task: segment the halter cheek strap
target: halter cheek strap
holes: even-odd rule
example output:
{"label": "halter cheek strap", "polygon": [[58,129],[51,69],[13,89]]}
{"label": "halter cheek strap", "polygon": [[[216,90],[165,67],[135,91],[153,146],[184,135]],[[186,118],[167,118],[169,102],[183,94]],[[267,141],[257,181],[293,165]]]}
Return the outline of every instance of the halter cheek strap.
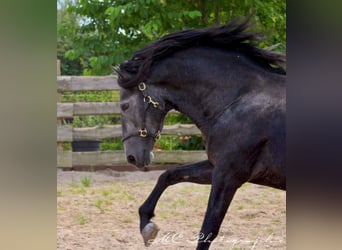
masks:
{"label": "halter cheek strap", "polygon": [[159,104],[159,103],[153,100],[151,96],[147,95],[145,91],[146,89],[146,84],[143,82],[142,82],[138,85],[138,89],[143,93],[143,99],[146,104],[147,102],[147,107],[145,108],[145,112],[144,116],[143,125],[141,129],[139,129],[137,133],[134,133],[127,136],[122,139],[122,142],[132,137],[141,137],[143,138],[150,137],[154,139],[154,141],[158,141],[156,140],[160,139],[161,135],[160,133],[161,129],[157,129],[159,130],[155,133],[154,134],[152,133],[148,130],[147,129],[145,125],[146,114],[148,109],[151,105],[155,108],[158,108]]}

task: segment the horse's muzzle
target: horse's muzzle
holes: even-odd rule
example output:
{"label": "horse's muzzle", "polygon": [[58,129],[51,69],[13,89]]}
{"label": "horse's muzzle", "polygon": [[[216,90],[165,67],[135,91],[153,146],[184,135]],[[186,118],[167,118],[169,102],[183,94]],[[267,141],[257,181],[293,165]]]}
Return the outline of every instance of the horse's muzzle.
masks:
{"label": "horse's muzzle", "polygon": [[128,154],[126,158],[128,163],[134,165],[139,168],[142,168],[150,164],[154,158],[154,156],[153,152],[147,152],[141,155],[143,156],[139,157],[138,157],[132,154]]}

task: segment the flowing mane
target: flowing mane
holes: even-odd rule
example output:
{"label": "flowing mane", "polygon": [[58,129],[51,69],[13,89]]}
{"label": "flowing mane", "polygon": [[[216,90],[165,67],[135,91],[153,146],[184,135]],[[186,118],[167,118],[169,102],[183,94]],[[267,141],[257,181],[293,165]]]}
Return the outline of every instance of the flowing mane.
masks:
{"label": "flowing mane", "polygon": [[[151,66],[157,61],[175,52],[196,46],[207,46],[236,51],[243,53],[253,59],[253,60],[271,71],[281,74],[287,74],[283,67],[286,62],[286,56],[280,53],[265,49],[258,48],[257,43],[260,39],[260,33],[255,33],[247,31],[250,26],[248,19],[240,23],[235,20],[225,25],[201,29],[192,29],[176,32],[165,36],[158,40],[147,45],[141,49],[135,52],[131,59],[121,64],[118,71],[119,77],[119,84],[127,86],[137,85],[140,81],[145,81],[148,76]],[[125,71],[134,77],[126,80],[124,76],[123,78]]]}

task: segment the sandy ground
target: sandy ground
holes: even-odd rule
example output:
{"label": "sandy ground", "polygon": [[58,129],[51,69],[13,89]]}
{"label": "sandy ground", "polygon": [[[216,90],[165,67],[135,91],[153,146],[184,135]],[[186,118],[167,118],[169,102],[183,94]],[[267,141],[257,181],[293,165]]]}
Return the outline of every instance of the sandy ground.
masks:
{"label": "sandy ground", "polygon": [[[160,250],[173,249],[195,249],[197,233],[200,229],[207,204],[210,186],[187,183],[182,183],[169,187],[160,199],[155,212],[156,216],[153,220],[160,228],[158,236],[149,248],[145,247],[139,231],[139,224],[138,209],[152,189],[158,177],[164,171],[136,172],[119,172],[111,170],[93,172],[84,172],[58,171],[57,176],[57,249],[83,250],[92,249],[130,249],[134,250],[147,249]],[[286,192],[253,184],[245,184],[237,192],[221,227],[219,235],[212,244],[211,249],[223,250],[232,249],[286,249]]]}

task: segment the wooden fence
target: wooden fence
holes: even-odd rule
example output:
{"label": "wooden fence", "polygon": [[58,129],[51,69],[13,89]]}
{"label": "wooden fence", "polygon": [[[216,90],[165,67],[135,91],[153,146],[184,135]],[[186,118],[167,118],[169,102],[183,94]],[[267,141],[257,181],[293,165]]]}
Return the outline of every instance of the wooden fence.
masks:
{"label": "wooden fence", "polygon": [[[61,120],[67,118],[73,118],[74,116],[97,115],[120,114],[120,107],[119,102],[76,102],[72,103],[62,102],[60,96],[65,92],[85,90],[119,90],[116,77],[112,76],[57,76],[57,167],[70,168],[77,166],[87,166],[91,167],[102,166],[109,167],[127,165],[126,159],[123,151],[106,151],[80,152],[64,151],[60,145],[63,142],[71,142],[77,140],[100,140],[122,136],[120,124],[82,128],[75,128],[70,125],[62,125]],[[158,151],[154,152],[155,156],[153,163],[154,165],[173,164],[180,164],[207,159],[204,151],[184,151],[186,150],[168,151],[164,151]],[[194,124],[176,124],[174,125],[165,125],[161,135],[198,135],[201,133]]]}

